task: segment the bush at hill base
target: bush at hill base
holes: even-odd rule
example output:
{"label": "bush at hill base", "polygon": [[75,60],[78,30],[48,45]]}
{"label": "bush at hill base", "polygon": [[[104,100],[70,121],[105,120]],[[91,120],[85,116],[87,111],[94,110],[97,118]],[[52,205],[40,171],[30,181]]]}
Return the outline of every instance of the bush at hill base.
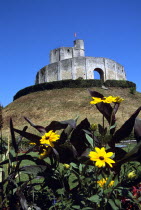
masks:
{"label": "bush at hill base", "polygon": [[[97,87],[101,87],[103,84],[102,80],[98,80],[94,79],[88,80],[78,79],[76,80],[64,80],[51,82],[43,83],[27,87],[17,92],[14,97],[13,100],[15,100],[22,96],[35,92],[39,91],[48,90],[56,89],[67,88],[80,88]],[[105,86],[110,87],[118,87],[127,88],[136,87],[136,84],[132,82],[123,80],[107,80],[104,84]]]}

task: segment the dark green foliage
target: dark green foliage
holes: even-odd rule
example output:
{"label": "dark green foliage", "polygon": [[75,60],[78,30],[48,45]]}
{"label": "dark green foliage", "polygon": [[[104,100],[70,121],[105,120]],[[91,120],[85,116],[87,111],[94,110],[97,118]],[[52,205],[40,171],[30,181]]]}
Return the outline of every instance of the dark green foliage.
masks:
{"label": "dark green foliage", "polygon": [[27,87],[17,92],[13,99],[14,100],[18,99],[20,97],[28,94],[34,92],[46,90],[58,89],[65,88],[79,88],[96,87],[101,87],[102,85],[102,81],[100,80],[85,80],[80,79],[76,80],[66,80],[56,81],[52,82],[44,83],[39,84]]}
{"label": "dark green foliage", "polygon": [[130,87],[130,92],[131,94],[135,94],[136,90],[136,87]]}
{"label": "dark green foliage", "polygon": [[[39,91],[48,90],[56,89],[67,88],[80,88],[97,87],[101,87],[103,83],[101,80],[94,79],[84,80],[80,78],[76,79],[78,80],[65,80],[50,82],[38,84],[24,88],[17,92],[14,97],[13,100],[15,100],[21,97],[22,96],[35,92]],[[110,87],[116,87],[129,88],[134,87],[136,90],[136,84],[132,82],[123,80],[107,80],[104,84],[105,86]]]}
{"label": "dark green foliage", "polygon": [[136,91],[136,84],[130,81],[124,80],[106,80],[104,83],[105,86],[108,87],[114,87],[129,88],[134,87]]}

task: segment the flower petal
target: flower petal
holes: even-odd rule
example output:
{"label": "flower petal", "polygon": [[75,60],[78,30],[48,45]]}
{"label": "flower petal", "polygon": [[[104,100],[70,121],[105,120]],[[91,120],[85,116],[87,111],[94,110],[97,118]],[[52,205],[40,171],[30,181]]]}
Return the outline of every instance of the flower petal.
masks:
{"label": "flower petal", "polygon": [[114,153],[112,152],[108,152],[107,154],[106,152],[106,157],[110,157],[113,156]]}

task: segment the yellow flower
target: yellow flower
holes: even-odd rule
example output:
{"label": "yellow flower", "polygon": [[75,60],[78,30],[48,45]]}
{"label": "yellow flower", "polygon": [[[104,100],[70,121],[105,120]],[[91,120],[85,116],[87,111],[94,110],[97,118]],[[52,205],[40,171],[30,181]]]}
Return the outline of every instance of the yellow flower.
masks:
{"label": "yellow flower", "polygon": [[45,149],[43,149],[42,153],[39,154],[42,156],[46,156],[48,153],[49,152]]}
{"label": "yellow flower", "polygon": [[91,101],[90,104],[95,104],[103,102],[104,103],[121,103],[124,99],[118,96],[117,97],[111,96],[106,97],[101,98],[93,97],[91,98],[95,101]]}
{"label": "yellow flower", "polygon": [[95,104],[103,102],[102,101],[102,99],[97,97],[93,97],[91,98],[95,101],[91,101],[90,104]]}
{"label": "yellow flower", "polygon": [[115,98],[112,96],[107,96],[109,97],[104,97],[103,102],[106,103],[112,103]]}
{"label": "yellow flower", "polygon": [[40,154],[39,159],[43,159],[47,157],[50,153],[51,151],[51,147],[47,147],[45,148],[41,147],[41,150],[39,154],[39,156]]}
{"label": "yellow flower", "polygon": [[29,143],[32,145],[36,145],[36,143],[32,142]]}
{"label": "yellow flower", "polygon": [[[98,183],[100,187],[104,187],[105,183],[106,185],[107,179],[108,178],[104,179],[104,178],[96,182]],[[111,181],[108,186],[108,187],[112,187],[114,185],[114,181]]]}
{"label": "yellow flower", "polygon": [[96,182],[98,183],[100,187],[103,187],[106,183],[106,179],[102,178],[104,179],[102,179]]}
{"label": "yellow flower", "polygon": [[118,96],[117,97],[109,96],[108,97],[104,97],[103,102],[106,103],[113,103],[111,102],[117,103],[121,103],[124,99]]}
{"label": "yellow flower", "polygon": [[128,173],[128,175],[127,175],[129,179],[135,178],[136,176],[135,171],[131,171],[133,172]]}
{"label": "yellow flower", "polygon": [[70,165],[68,164],[63,164],[66,169],[70,168]]}
{"label": "yellow flower", "polygon": [[113,180],[109,183],[108,187],[112,187],[114,184],[114,180]]}
{"label": "yellow flower", "polygon": [[98,167],[105,167],[105,163],[109,164],[110,167],[114,167],[112,165],[112,163],[115,163],[115,161],[109,158],[112,156],[113,156],[113,152],[108,152],[107,154],[104,147],[101,148],[101,149],[97,147],[95,149],[96,152],[92,151],[89,153],[90,160],[92,161],[96,161],[95,165]]}
{"label": "yellow flower", "polygon": [[115,102],[120,103],[125,99],[119,97],[118,95],[115,100]]}
{"label": "yellow flower", "polygon": [[43,144],[47,144],[46,148],[47,147],[49,146],[54,147],[54,145],[55,144],[51,143],[57,141],[60,137],[60,135],[58,135],[54,132],[52,131],[54,130],[50,130],[50,131],[44,134],[44,136],[42,136],[41,140],[40,138],[40,143]]}

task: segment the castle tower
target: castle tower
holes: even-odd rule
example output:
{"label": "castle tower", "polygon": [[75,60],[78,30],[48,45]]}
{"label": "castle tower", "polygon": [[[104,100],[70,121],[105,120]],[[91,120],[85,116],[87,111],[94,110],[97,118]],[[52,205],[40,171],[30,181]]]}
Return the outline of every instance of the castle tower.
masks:
{"label": "castle tower", "polygon": [[71,79],[75,80],[81,77],[81,78],[86,79],[95,79],[95,72],[98,72],[101,80],[103,81],[110,80],[126,80],[126,74],[123,66],[113,60],[107,58],[101,57],[93,57],[85,56],[85,54],[84,41],[80,39],[75,39],[73,45],[74,43],[73,47],[61,47],[50,51],[50,64],[46,66],[39,70],[38,74],[37,72],[35,83],[37,84],[47,82],[48,82]]}
{"label": "castle tower", "polygon": [[75,57],[85,56],[84,53],[84,42],[85,41],[81,40],[78,39],[74,41],[74,47],[63,47],[55,49],[50,51],[50,64],[61,61],[67,59],[69,59]]}
{"label": "castle tower", "polygon": [[78,39],[74,41],[73,55],[73,57],[85,56],[84,42],[83,40]]}

